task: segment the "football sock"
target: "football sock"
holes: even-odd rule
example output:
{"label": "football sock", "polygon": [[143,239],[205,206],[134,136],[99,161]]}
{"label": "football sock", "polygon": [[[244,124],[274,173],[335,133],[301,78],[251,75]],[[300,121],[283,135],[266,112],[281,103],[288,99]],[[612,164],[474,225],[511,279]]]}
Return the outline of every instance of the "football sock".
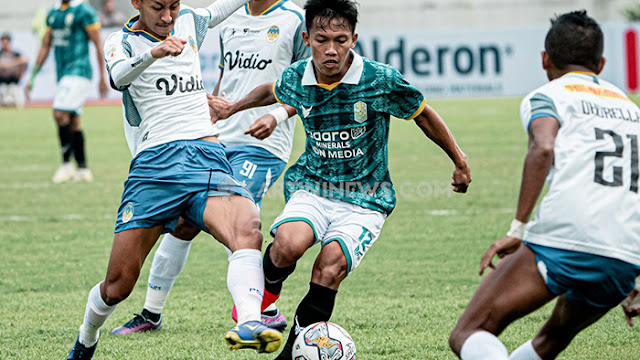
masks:
{"label": "football sock", "polygon": [[281,292],[283,283],[291,273],[295,270],[296,264],[291,265],[283,268],[276,267],[273,263],[270,258],[270,251],[272,244],[269,244],[266,250],[263,258],[264,276],[265,290],[274,295],[279,295]]}
{"label": "football sock", "polygon": [[333,311],[337,291],[314,283],[310,283],[309,291],[300,303],[296,311],[294,322],[282,351],[276,360],[288,360],[292,359],[291,352],[297,335],[307,326],[317,322],[329,320]]}
{"label": "football sock", "polygon": [[170,234],[165,234],[162,239],[154,255],[149,276],[147,293],[144,308],[153,313],[161,315],[170,291],[178,275],[184,267],[191,247],[191,241],[182,240]]}
{"label": "football sock", "polygon": [[141,314],[143,316],[147,319],[151,321],[152,323],[157,324],[160,320],[161,318],[161,314],[159,313],[154,313],[144,308]]}
{"label": "football sock", "polygon": [[532,345],[532,340],[529,340],[514,351],[513,351],[509,357],[510,360],[542,360],[535,350]]}
{"label": "football sock", "polygon": [[117,305],[110,306],[105,303],[101,297],[100,292],[100,288],[101,282],[91,289],[86,306],[84,320],[83,324],[80,326],[79,339],[82,344],[87,347],[91,347],[98,341],[99,333],[99,329],[104,323],[109,316],[115,309]]}
{"label": "football sock", "polygon": [[86,168],[85,150],[83,133],[81,129],[80,131],[72,131],[71,143],[71,147],[76,161],[78,165],[78,168]]}
{"label": "football sock", "polygon": [[63,160],[63,162],[69,162],[73,150],[71,144],[72,140],[72,136],[71,124],[62,126],[58,126],[58,132]]}
{"label": "football sock", "polygon": [[229,263],[227,275],[227,285],[237,310],[238,320],[238,324],[242,324],[248,321],[261,321],[260,308],[262,301],[262,295],[264,291],[264,277],[262,267],[261,252],[256,249],[242,249],[234,252],[229,259]]}
{"label": "football sock", "polygon": [[496,336],[486,331],[482,330],[474,333],[468,337],[462,346],[460,353],[461,360],[508,360],[509,358],[507,349]]}

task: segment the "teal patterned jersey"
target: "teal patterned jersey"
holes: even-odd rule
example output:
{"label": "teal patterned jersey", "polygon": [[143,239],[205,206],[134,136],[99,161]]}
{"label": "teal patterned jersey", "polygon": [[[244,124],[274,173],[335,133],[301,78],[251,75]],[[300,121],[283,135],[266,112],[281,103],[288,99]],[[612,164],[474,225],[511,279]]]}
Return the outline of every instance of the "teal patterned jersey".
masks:
{"label": "teal patterned jersey", "polygon": [[73,0],[68,4],[59,4],[50,10],[47,17],[47,25],[51,30],[56,66],[57,81],[65,75],[74,75],[91,79],[92,75],[92,69],[89,56],[89,39],[87,33],[88,30],[99,28],[100,24],[95,11],[90,5],[80,0]]}
{"label": "teal patterned jersey", "polygon": [[353,62],[341,82],[331,85],[317,84],[311,59],[299,61],[287,68],[274,86],[274,93],[278,101],[294,107],[301,118],[306,132],[305,152],[287,171],[285,177],[285,197],[287,201],[292,193],[298,190],[305,190],[324,197],[337,199],[387,214],[394,209],[396,201],[395,192],[388,170],[388,140],[390,116],[411,120],[425,108],[426,100],[419,90],[409,84],[395,68],[361,57],[352,51]]}

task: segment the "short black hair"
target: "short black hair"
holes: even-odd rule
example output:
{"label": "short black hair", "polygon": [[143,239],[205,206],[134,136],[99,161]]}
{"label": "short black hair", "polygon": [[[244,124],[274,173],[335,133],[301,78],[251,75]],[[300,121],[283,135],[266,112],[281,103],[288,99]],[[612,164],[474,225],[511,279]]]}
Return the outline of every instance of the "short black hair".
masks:
{"label": "short black hair", "polygon": [[314,24],[314,22],[322,28],[331,23],[332,20],[337,19],[344,19],[351,27],[352,34],[354,33],[358,19],[358,14],[357,3],[353,0],[307,0],[307,1],[304,7],[306,14],[305,13],[307,32]]}
{"label": "short black hair", "polygon": [[545,41],[545,49],[554,65],[559,69],[564,69],[570,65],[580,65],[586,67],[596,72],[601,60],[604,48],[604,37],[601,28],[595,20],[588,16],[586,10],[581,10],[563,14],[551,20],[551,27],[547,34]]}

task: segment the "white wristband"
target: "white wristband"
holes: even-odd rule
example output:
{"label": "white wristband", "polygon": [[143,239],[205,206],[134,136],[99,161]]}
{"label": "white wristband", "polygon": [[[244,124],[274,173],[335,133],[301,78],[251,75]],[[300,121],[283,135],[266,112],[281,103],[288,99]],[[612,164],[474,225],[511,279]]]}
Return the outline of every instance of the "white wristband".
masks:
{"label": "white wristband", "polygon": [[526,223],[520,222],[519,220],[515,219],[511,222],[510,230],[509,230],[506,235],[512,237],[519,239],[522,239],[525,231]]}
{"label": "white wristband", "polygon": [[289,116],[287,110],[283,107],[281,106],[269,112],[270,115],[274,116],[278,125],[289,118]]}

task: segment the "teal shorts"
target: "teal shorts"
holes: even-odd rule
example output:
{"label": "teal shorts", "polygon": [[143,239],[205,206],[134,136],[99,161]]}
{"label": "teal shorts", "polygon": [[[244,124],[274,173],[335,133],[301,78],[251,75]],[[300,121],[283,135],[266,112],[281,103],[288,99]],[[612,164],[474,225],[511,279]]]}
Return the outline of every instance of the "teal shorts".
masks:
{"label": "teal shorts", "polygon": [[163,232],[170,232],[174,230],[178,220],[181,216],[189,223],[204,231],[208,231],[204,222],[203,215],[208,197],[215,196],[241,195],[253,200],[253,196],[231,176],[232,172],[223,147],[218,143],[201,140],[180,140],[152,147],[139,153],[131,162],[129,175],[124,184],[124,189],[116,223],[115,233],[134,228],[146,228],[163,225]]}

